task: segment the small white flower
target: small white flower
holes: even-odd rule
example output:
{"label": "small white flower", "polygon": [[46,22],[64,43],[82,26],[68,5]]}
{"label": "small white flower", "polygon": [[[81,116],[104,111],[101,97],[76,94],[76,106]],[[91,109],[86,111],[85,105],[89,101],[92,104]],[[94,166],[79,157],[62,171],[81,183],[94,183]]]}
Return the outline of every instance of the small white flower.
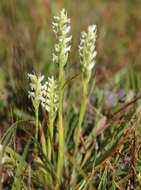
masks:
{"label": "small white flower", "polygon": [[67,43],[71,41],[72,37],[72,36],[65,38],[65,43]]}
{"label": "small white flower", "polygon": [[58,23],[52,22],[53,27],[57,27],[58,25]]}
{"label": "small white flower", "polygon": [[58,16],[54,16],[52,17],[56,20],[59,20],[59,17]]}
{"label": "small white flower", "polygon": [[62,31],[64,35],[65,35],[70,32],[71,27],[69,26],[65,28],[65,26],[63,31]]}
{"label": "small white flower", "polygon": [[39,83],[43,81],[44,77],[44,75],[39,75],[38,79]]}
{"label": "small white flower", "polygon": [[63,52],[65,54],[67,53],[71,50],[71,46],[69,46],[65,48],[64,47]]}
{"label": "small white flower", "polygon": [[53,62],[57,62],[58,60],[58,56],[56,56],[53,52]]}
{"label": "small white flower", "polygon": [[58,52],[59,52],[60,48],[61,47],[57,44],[55,44],[55,51]]}

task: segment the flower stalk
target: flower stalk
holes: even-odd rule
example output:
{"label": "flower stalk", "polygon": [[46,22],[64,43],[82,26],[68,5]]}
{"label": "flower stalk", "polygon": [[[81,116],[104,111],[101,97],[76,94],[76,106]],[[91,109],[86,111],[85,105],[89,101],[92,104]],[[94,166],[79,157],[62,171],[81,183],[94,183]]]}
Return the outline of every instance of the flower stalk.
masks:
{"label": "flower stalk", "polygon": [[54,130],[53,126],[56,115],[58,108],[58,98],[59,100],[58,92],[58,88],[56,80],[55,82],[53,75],[50,79],[50,77],[48,77],[48,81],[45,83],[46,87],[46,90],[44,94],[44,99],[43,97],[41,105],[46,109],[46,110],[49,114],[49,118],[48,129],[47,134],[49,134],[48,137],[48,149],[47,154],[48,152],[47,156],[48,154],[48,160],[51,161],[52,149],[53,133],[53,128]]}
{"label": "flower stalk", "polygon": [[88,84],[91,76],[92,70],[95,64],[96,51],[95,50],[96,32],[96,25],[92,25],[88,27],[88,32],[82,32],[81,34],[81,38],[79,48],[80,60],[82,72],[83,82],[83,95],[82,102],[80,110],[78,125],[76,131],[75,148],[74,155],[76,155],[78,150],[79,141],[81,130],[81,128],[85,112],[86,108],[87,100]]}
{"label": "flower stalk", "polygon": [[44,90],[44,85],[43,87],[42,82],[44,78],[44,76],[37,76],[33,74],[28,74],[28,77],[30,80],[31,81],[29,85],[30,85],[31,91],[28,91],[28,97],[31,98],[34,109],[35,115],[35,139],[36,139],[34,147],[35,147],[35,151],[37,154],[37,143],[38,139],[39,127],[39,106],[41,101],[42,101]]}
{"label": "flower stalk", "polygon": [[61,13],[57,16],[54,16],[54,22],[52,23],[53,27],[53,30],[55,34],[57,39],[57,43],[55,45],[55,52],[53,55],[53,61],[57,63],[59,66],[59,145],[58,156],[57,171],[57,175],[59,182],[61,182],[63,169],[64,151],[64,137],[63,118],[62,116],[63,112],[63,97],[65,80],[65,76],[64,67],[67,62],[68,56],[68,52],[70,51],[71,47],[69,44],[72,38],[72,36],[68,36],[68,34],[70,30],[71,27],[69,25],[70,21],[71,20],[67,18],[67,14],[64,8],[59,12]]}

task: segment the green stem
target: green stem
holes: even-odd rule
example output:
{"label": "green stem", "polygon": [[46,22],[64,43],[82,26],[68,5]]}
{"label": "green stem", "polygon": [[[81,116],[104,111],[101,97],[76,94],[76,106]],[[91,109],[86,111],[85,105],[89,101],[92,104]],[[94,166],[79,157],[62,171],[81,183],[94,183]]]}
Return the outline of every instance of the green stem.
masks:
{"label": "green stem", "polygon": [[[48,125],[49,129],[48,142],[48,159],[51,163],[52,150],[52,146],[53,132],[53,121],[54,121],[51,115],[51,113],[49,113],[49,127]],[[48,173],[48,179],[51,185],[52,181],[52,177],[50,173]]]}
{"label": "green stem", "polygon": [[86,108],[87,99],[87,95],[88,83],[87,81],[84,81],[83,90],[83,97],[81,106],[80,111],[79,117],[78,126],[76,130],[76,135],[75,150],[74,155],[76,155],[78,150],[79,141],[81,129],[82,124]]}
{"label": "green stem", "polygon": [[35,145],[35,151],[37,154],[37,149],[38,135],[38,130],[39,132],[38,124],[39,120],[38,116],[39,118],[38,108],[36,108],[35,111],[35,121],[36,119],[35,124],[36,126],[35,137],[36,140],[35,143],[34,147]]}
{"label": "green stem", "polygon": [[57,175],[59,182],[61,182],[63,167],[64,151],[64,136],[63,121],[62,115],[63,109],[63,94],[64,80],[65,78],[63,68],[61,63],[60,62],[59,69],[59,142],[58,157],[57,171]]}
{"label": "green stem", "polygon": [[53,121],[54,121],[52,117],[51,116],[50,114],[49,117],[49,131],[48,144],[48,160],[51,161],[51,158],[52,146],[53,132]]}

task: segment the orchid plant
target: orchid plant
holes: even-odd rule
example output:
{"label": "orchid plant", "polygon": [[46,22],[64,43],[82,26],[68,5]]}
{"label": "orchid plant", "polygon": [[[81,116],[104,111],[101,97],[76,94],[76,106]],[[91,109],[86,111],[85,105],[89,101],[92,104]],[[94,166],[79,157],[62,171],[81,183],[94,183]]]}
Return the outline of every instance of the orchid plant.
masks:
{"label": "orchid plant", "polygon": [[[57,82],[52,75],[52,77],[48,77],[48,81],[43,83],[44,78],[45,77],[41,75],[37,76],[33,74],[28,74],[30,81],[30,86],[31,90],[29,92],[29,98],[31,98],[33,106],[35,111],[36,125],[36,132],[35,137],[38,142],[38,134],[39,118],[38,120],[39,105],[41,104],[42,108],[48,112],[48,123],[47,138],[48,136],[47,143],[47,156],[49,161],[52,162],[52,154],[54,150],[52,148],[54,122],[58,112],[58,144],[57,177],[60,185],[61,184],[63,172],[64,156],[64,137],[63,114],[63,99],[65,79],[65,71],[64,67],[67,63],[69,52],[71,49],[70,43],[73,37],[69,34],[71,29],[70,24],[70,20],[67,16],[65,9],[62,9],[58,16],[54,16],[53,23],[52,21],[53,30],[56,36],[56,42],[53,55],[53,62],[58,64],[59,70],[59,76]],[[75,144],[74,155],[76,155],[78,150],[79,141],[82,123],[84,116],[86,108],[87,98],[88,84],[91,77],[92,70],[95,64],[96,50],[95,52],[96,32],[96,25],[92,25],[88,27],[88,32],[82,32],[80,42],[79,48],[80,60],[83,82],[83,98],[80,110],[80,113],[75,135]],[[56,185],[56,190],[58,187]]]}

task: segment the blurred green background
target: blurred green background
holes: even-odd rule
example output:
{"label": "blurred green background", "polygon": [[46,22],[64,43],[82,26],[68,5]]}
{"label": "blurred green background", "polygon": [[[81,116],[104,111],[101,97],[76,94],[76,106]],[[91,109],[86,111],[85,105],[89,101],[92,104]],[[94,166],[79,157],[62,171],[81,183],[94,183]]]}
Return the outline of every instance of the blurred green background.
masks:
{"label": "blurred green background", "polygon": [[22,108],[28,107],[29,103],[27,96],[27,90],[28,86],[27,73],[30,72],[43,73],[46,77],[53,74],[57,76],[57,67],[52,62],[52,54],[55,41],[55,37],[52,31],[52,19],[53,15],[57,15],[58,11],[64,7],[67,11],[68,15],[71,19],[72,33],[73,37],[72,44],[72,49],[67,66],[69,70],[69,78],[80,72],[79,67],[78,47],[81,31],[86,30],[88,25],[93,24],[97,24],[97,62],[96,69],[99,74],[98,77],[102,81],[105,70],[108,75],[108,77],[113,75],[116,72],[127,68],[131,63],[137,73],[140,74],[141,70],[140,64],[141,56],[141,23],[140,25],[141,17],[141,0],[86,0],[28,0],[1,0],[0,3],[0,102],[1,108],[0,110],[1,118],[8,114],[11,122],[11,110],[13,105]]}

